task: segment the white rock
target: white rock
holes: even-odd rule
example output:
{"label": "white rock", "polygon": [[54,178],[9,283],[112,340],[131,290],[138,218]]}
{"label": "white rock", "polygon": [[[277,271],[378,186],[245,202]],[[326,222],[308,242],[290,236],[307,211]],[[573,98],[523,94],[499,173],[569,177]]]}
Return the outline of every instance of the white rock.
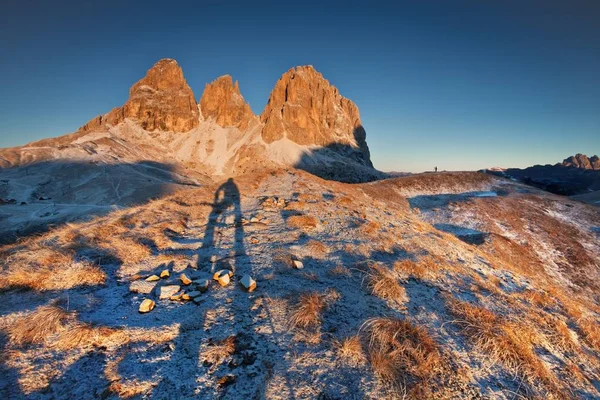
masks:
{"label": "white rock", "polygon": [[148,277],[147,276],[146,281],[150,282],[154,282],[160,280],[160,277],[156,275],[152,275]]}
{"label": "white rock", "polygon": [[229,270],[225,269],[218,271],[213,275],[213,279],[217,281],[222,287],[227,286],[230,282],[230,277],[233,276],[233,272]]}
{"label": "white rock", "polygon": [[303,263],[299,260],[294,259],[293,261],[292,259],[295,268],[298,269],[302,269],[304,268]]}
{"label": "white rock", "polygon": [[160,299],[167,299],[174,295],[175,294],[180,291],[180,286],[178,285],[165,285],[167,286],[162,286],[160,289]]}
{"label": "white rock", "polygon": [[240,279],[240,284],[246,291],[251,292],[255,289],[257,285],[255,280],[250,276],[250,275],[246,274]]}
{"label": "white rock", "polygon": [[130,284],[129,289],[131,292],[145,294],[150,294],[156,286],[156,282],[150,282],[145,280],[141,280],[139,281],[135,281]]}

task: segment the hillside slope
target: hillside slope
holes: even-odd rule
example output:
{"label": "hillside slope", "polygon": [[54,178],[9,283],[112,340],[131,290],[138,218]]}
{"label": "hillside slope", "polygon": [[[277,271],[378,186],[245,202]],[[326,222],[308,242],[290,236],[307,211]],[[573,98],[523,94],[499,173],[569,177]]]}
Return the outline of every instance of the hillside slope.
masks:
{"label": "hillside slope", "polygon": [[[301,171],[280,169],[248,174],[186,190],[140,206],[118,210],[92,221],[60,226],[43,235],[0,248],[3,271],[0,277],[2,368],[0,392],[4,398],[265,398],[270,399],[341,398],[598,398],[600,365],[599,233],[600,217],[598,209],[484,174],[470,173],[425,174],[356,185],[325,181]],[[231,284],[220,286],[212,274],[222,269],[232,270]],[[159,295],[169,291],[169,285],[179,285],[193,300]],[[257,288],[248,294],[240,284],[246,273],[256,280]],[[137,313],[143,299],[152,299],[157,305],[150,313]],[[149,283],[145,278],[169,270],[169,276]],[[182,273],[195,282],[185,287]]]}

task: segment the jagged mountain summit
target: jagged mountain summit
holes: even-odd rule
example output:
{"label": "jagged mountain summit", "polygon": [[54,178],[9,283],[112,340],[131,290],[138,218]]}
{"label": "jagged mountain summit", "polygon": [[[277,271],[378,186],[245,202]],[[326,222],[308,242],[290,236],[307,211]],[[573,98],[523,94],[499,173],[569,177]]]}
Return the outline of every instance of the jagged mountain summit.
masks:
{"label": "jagged mountain summit", "polygon": [[293,68],[281,77],[274,88],[264,112],[259,116],[255,115],[241,94],[239,84],[226,74],[206,85],[198,105],[191,89],[185,80],[182,70],[175,60],[163,59],[156,63],[145,76],[131,87],[128,99],[124,105],[92,119],[73,134],[0,151],[0,162],[5,166],[17,166],[25,163],[50,159],[88,159],[91,152],[104,154],[103,162],[115,161],[130,162],[149,160],[173,164],[177,163],[209,175],[233,175],[263,168],[283,165],[301,168],[326,178],[351,182],[364,182],[385,176],[373,168],[357,106],[339,94],[338,90],[311,66]]}
{"label": "jagged mountain summit", "polygon": [[580,153],[569,157],[564,160],[561,165],[569,167],[574,167],[583,169],[600,170],[600,158],[596,155],[588,158],[587,156]]}
{"label": "jagged mountain summit", "polygon": [[252,111],[248,103],[246,103],[240,91],[238,82],[233,83],[232,76],[225,75],[218,78],[206,86],[199,104],[203,118],[213,118],[217,124],[223,127],[236,127],[243,131],[247,129],[251,121],[257,118]]}
{"label": "jagged mountain summit", "polygon": [[98,116],[83,126],[80,130],[87,131],[92,131],[101,126],[108,124],[115,126],[121,123],[128,118],[136,121],[144,129],[148,131],[158,130],[163,131],[186,132],[198,126],[198,118],[199,114],[193,93],[184,78],[182,70],[174,59],[163,59],[158,62],[147,72],[146,76],[132,86],[129,93],[129,99],[122,107],[116,108],[104,116]]}

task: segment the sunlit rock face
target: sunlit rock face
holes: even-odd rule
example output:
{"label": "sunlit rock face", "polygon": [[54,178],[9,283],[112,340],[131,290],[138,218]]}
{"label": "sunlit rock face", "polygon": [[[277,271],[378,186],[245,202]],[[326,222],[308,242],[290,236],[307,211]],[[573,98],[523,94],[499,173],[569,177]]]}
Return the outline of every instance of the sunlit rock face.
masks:
{"label": "sunlit rock face", "polygon": [[96,117],[80,129],[86,131],[93,130],[107,124],[116,126],[126,118],[134,120],[144,129],[150,131],[162,131],[185,132],[198,126],[199,111],[192,90],[185,81],[182,70],[175,60],[169,59],[161,59],[147,73],[145,77],[140,80],[131,87],[128,101],[121,107],[111,110],[108,114]]}
{"label": "sunlit rock face", "polygon": [[236,127],[244,131],[248,126],[250,121],[256,118],[250,107],[245,101],[240,91],[238,82],[233,83],[232,76],[225,75],[218,78],[214,81],[206,85],[200,103],[200,108],[204,118],[213,118],[217,124],[223,127]]}
{"label": "sunlit rock face", "polygon": [[261,120],[264,124],[262,131],[262,138],[267,143],[271,143],[285,137],[293,142],[303,145],[313,145],[348,150],[355,150],[365,166],[372,166],[365,131],[361,124],[358,107],[351,101],[340,95],[338,89],[330,84],[322,75],[311,66],[299,66],[289,70],[279,79],[271,93],[269,100],[261,116]]}

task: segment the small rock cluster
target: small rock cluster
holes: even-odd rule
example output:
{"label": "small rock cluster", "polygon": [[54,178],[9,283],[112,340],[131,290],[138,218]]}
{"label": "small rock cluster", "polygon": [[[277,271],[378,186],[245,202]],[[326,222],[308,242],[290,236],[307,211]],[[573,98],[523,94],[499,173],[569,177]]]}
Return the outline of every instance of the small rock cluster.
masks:
{"label": "small rock cluster", "polygon": [[277,197],[273,196],[275,197],[268,197],[263,200],[261,204],[262,208],[266,210],[277,210],[285,208],[287,206],[287,202],[284,198]]}
{"label": "small rock cluster", "polygon": [[[185,273],[181,273],[178,277],[179,285],[174,282],[169,282],[169,284],[161,285],[158,290],[158,294],[159,300],[184,301],[192,301],[198,305],[203,301],[202,294],[209,290],[210,282],[208,279],[192,279]],[[161,280],[165,280],[171,277],[170,271],[167,268],[158,275],[154,274],[149,276],[144,279],[139,279],[132,282],[130,286],[131,292],[149,295],[153,293]],[[213,278],[221,287],[225,287],[229,285],[234,274],[230,269],[223,269],[213,273]],[[246,274],[239,281],[240,286],[247,292],[251,292],[256,289],[257,283],[250,275]],[[139,306],[139,313],[147,313],[153,310],[156,304],[151,298],[145,298]]]}

